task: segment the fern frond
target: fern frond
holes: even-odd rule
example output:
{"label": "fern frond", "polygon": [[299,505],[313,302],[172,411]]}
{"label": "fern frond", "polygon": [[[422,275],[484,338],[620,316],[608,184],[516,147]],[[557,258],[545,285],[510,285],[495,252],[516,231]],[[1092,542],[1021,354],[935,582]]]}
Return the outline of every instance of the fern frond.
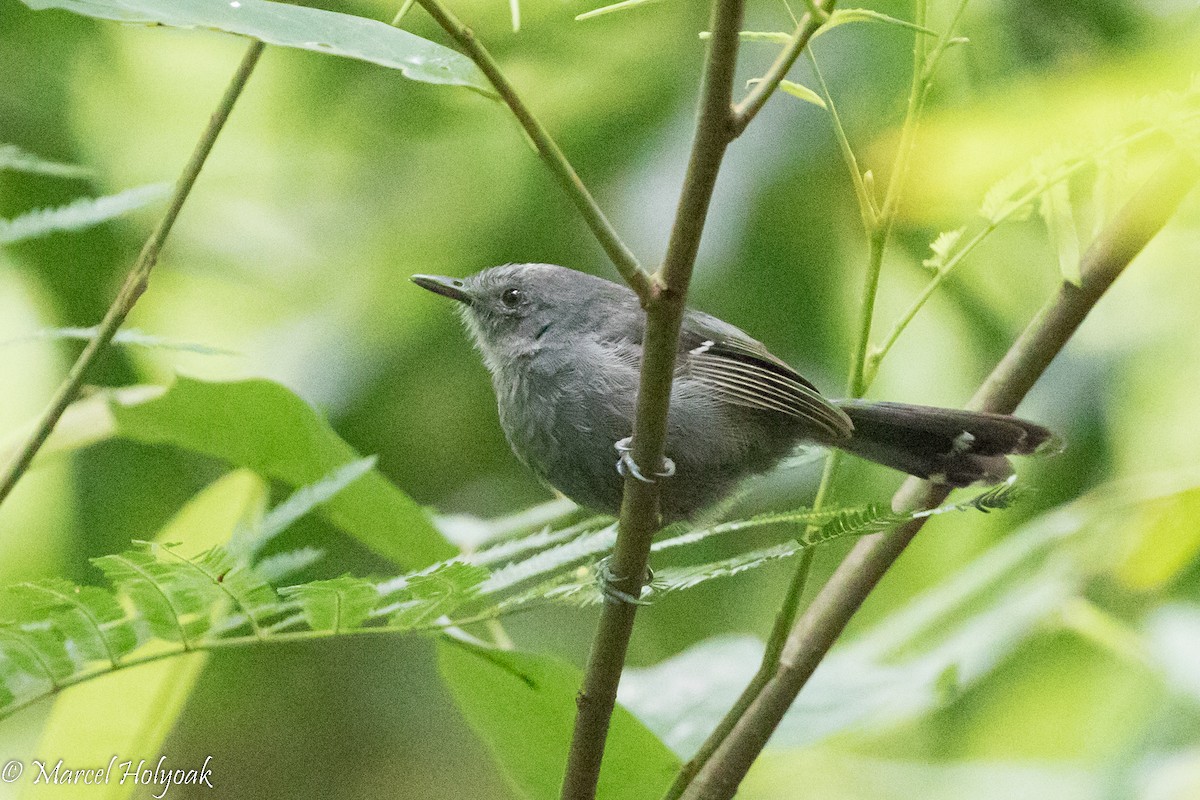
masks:
{"label": "fern frond", "polygon": [[96,225],[158,201],[166,197],[170,189],[168,184],[152,184],[97,198],[82,198],[64,206],[40,209],[23,214],[11,219],[0,219],[0,244],[9,244],[46,235],[51,233],[75,231]]}
{"label": "fern frond", "polygon": [[[199,585],[207,581],[216,592],[228,599],[229,603],[249,622],[256,636],[263,637],[262,624],[265,617],[279,610],[275,590],[247,564],[236,562],[224,548],[214,547],[195,557],[189,557],[179,553],[174,545],[160,545],[147,542],[146,546],[154,553],[161,553],[174,560],[185,569],[192,570]],[[221,614],[225,610],[213,606],[213,614]]]}
{"label": "fern frond", "polygon": [[489,577],[488,571],[482,567],[458,560],[452,560],[423,571],[407,579],[389,605],[379,610],[380,615],[389,614],[388,627],[405,630],[414,629],[452,613],[469,601],[475,598]]}
{"label": "fern frond", "polygon": [[284,501],[270,510],[253,531],[239,526],[228,549],[231,554],[239,559],[252,559],[273,539],[312,510],[331,499],[356,480],[374,468],[378,457],[370,456],[347,463],[334,470],[320,480],[297,489]]}
{"label": "fern frond", "polygon": [[[139,346],[150,349],[162,349],[195,353],[205,355],[238,355],[233,351],[196,343],[174,341],[133,329],[121,329],[113,337],[111,342],[115,344]],[[61,340],[66,339],[87,341],[95,338],[99,330],[98,325],[86,328],[72,327],[42,329],[28,335],[7,340],[0,342],[0,346],[45,340]]]}
{"label": "fern frond", "polygon": [[365,579],[344,575],[335,579],[314,581],[310,583],[280,588],[280,595],[297,601],[307,625],[313,630],[338,633],[359,627],[368,617],[381,597],[375,584]]}
{"label": "fern frond", "polygon": [[320,560],[325,555],[325,551],[311,546],[306,546],[299,549],[277,553],[266,557],[255,564],[255,570],[262,579],[269,583],[274,583],[303,570]]}
{"label": "fern frond", "polygon": [[106,660],[114,667],[118,666],[120,658],[139,644],[139,637],[125,616],[124,611],[116,597],[106,590],[96,587],[80,587],[60,579],[47,579],[42,581],[24,583],[11,587],[10,592],[20,601],[25,602],[34,614],[45,614],[62,637],[65,645],[79,663],[95,660]]}
{"label": "fern frond", "polygon": [[63,178],[84,179],[92,177],[94,173],[89,168],[49,160],[28,152],[13,144],[0,144],[0,172],[9,171],[46,175]]}

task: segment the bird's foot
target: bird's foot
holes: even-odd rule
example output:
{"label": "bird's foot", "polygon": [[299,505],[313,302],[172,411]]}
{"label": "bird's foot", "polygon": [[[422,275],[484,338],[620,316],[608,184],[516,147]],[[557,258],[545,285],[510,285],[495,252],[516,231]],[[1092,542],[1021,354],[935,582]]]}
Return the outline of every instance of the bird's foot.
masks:
{"label": "bird's foot", "polygon": [[614,447],[620,455],[615,467],[622,478],[630,475],[640,482],[647,483],[655,483],[658,479],[669,478],[675,474],[676,467],[673,461],[667,457],[663,459],[661,470],[652,474],[653,478],[646,477],[634,461],[631,454],[632,444],[632,435],[615,443]]}
{"label": "bird's foot", "polygon": [[[617,587],[616,583],[625,579],[613,574],[610,563],[612,557],[605,557],[598,562],[596,566],[597,579],[602,596],[607,603],[622,603],[630,605],[649,605],[649,600],[638,597]],[[653,572],[647,567],[647,576],[643,587],[639,587],[639,595],[645,587],[650,585],[653,579]]]}

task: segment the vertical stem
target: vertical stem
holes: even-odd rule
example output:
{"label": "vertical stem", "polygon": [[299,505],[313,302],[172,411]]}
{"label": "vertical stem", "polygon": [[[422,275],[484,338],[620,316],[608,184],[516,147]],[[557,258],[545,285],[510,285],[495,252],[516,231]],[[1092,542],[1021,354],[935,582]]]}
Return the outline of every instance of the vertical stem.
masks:
{"label": "vertical stem", "polygon": [[[744,0],[714,0],[709,54],[706,62],[699,115],[692,151],[664,263],[654,279],[647,320],[633,441],[632,458],[650,475],[658,470],[645,465],[661,465],[667,430],[667,418],[678,340],[688,287],[719,168],[733,134],[732,89]],[[578,710],[562,794],[563,800],[590,800],[595,797],[607,734],[636,613],[636,604],[611,600],[604,605],[577,703]],[[659,489],[656,483],[643,483],[630,476],[626,480],[618,537],[610,563],[613,589],[637,598],[644,583],[652,536],[660,526]]]}
{"label": "vertical stem", "polygon": [[251,43],[177,182],[166,213],[148,239],[105,316],[77,359],[36,424],[34,430],[13,459],[0,474],[0,504],[6,499],[54,428],[69,404],[73,401],[91,365],[109,344],[145,289],[162,247],[176,220],[217,138],[247,82],[264,48],[263,43],[256,40]]}

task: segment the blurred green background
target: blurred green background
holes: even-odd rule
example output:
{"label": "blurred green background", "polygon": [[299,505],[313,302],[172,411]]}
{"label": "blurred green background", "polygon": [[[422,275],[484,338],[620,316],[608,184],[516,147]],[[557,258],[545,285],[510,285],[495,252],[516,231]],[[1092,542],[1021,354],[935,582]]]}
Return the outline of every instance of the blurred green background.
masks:
{"label": "blurred green background", "polygon": [[[309,53],[269,47],[207,165],[129,325],[156,335],[235,351],[228,357],[115,347],[88,378],[93,384],[168,383],[176,372],[206,378],[271,377],[302,395],[402,490],[438,511],[496,516],[550,497],[513,459],[498,426],[489,379],[448,306],[407,282],[413,272],[462,275],[505,261],[549,261],[615,278],[611,267],[504,107],[470,91],[406,81],[395,71]],[[1126,111],[1148,96],[1186,88],[1200,63],[1200,16],[1194,3],[1169,0],[974,1],[961,26],[972,43],[951,52],[932,98],[879,300],[877,331],[885,332],[928,278],[920,265],[936,232],[970,223],[988,186],[1054,143],[1116,134]],[[380,637],[214,655],[165,746],[184,762],[213,756],[220,797],[511,797],[511,790],[438,681],[433,648],[422,638]],[[1049,625],[968,691],[917,719],[803,750],[778,750],[754,775],[745,797],[891,798],[858,776],[868,756],[907,771],[889,782],[928,797],[957,760],[1069,770],[1056,797],[1200,797],[1200,693],[1180,697],[1156,669]],[[1200,381],[1200,198],[1194,196],[1099,307],[1022,407],[1022,414],[1059,430],[1071,446],[1061,457],[1021,464],[1022,479],[1038,490],[1009,512],[938,520],[928,527],[853,623],[860,631],[1037,515],[1109,481],[1200,467],[1196,396]],[[224,34],[102,23],[0,0],[0,138],[39,155],[96,169],[91,184],[0,172],[0,216],[177,177],[245,44]],[[518,34],[499,0],[450,3],[487,43],[645,264],[661,258],[688,152],[707,8],[674,0],[578,23],[579,1],[525,0]],[[866,251],[851,188],[822,110],[779,95],[728,153],[697,267],[692,304],[747,329],[832,395],[842,390]],[[87,560],[151,535],[224,467],[175,450],[111,441],[32,471],[0,511],[0,578],[6,583],[47,575],[96,582]],[[961,405],[1061,278],[1037,217],[1002,228],[936,296],[889,357],[871,394],[882,399]],[[47,327],[95,325],[161,209],[153,208],[79,234],[58,234],[0,250],[0,342]],[[850,25],[821,37],[813,47],[864,166],[885,174],[905,104],[912,36],[890,25]],[[767,632],[790,571],[782,564],[667,599],[640,615],[630,655],[633,665],[652,665],[716,633]],[[40,411],[79,347],[42,341],[0,344],[0,436],[14,432]],[[1200,603],[1200,567],[1189,550],[1177,569],[1145,591],[1106,573],[1090,590],[1098,604],[1132,621],[1160,603]],[[505,625],[517,645],[583,664],[595,614],[567,610],[518,617]],[[396,571],[317,519],[289,532],[290,543],[319,542],[332,553],[311,576]],[[762,482],[751,503],[772,507],[809,502],[821,467],[813,460]],[[886,499],[899,478],[862,464],[846,464],[839,501]],[[46,705],[0,723],[0,753],[28,754],[36,745]],[[751,1],[746,29],[789,30],[783,4]],[[745,43],[739,77],[759,75],[774,55],[773,45]],[[367,0],[320,6],[390,20],[395,7]],[[947,796],[974,797],[1024,779],[1008,774]],[[446,41],[418,8],[404,26],[434,41]],[[816,577],[827,575],[848,544],[819,552]],[[908,19],[910,4],[880,1],[868,7]],[[952,4],[935,1],[931,23],[940,29]],[[1190,505],[1181,530],[1200,527]],[[794,77],[813,85],[802,59]],[[209,796],[177,787],[173,797]]]}

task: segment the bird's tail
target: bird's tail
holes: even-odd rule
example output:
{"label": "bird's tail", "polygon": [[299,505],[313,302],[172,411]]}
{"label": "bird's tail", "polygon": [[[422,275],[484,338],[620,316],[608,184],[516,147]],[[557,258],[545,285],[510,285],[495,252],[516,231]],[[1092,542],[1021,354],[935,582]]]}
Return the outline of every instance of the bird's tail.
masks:
{"label": "bird's tail", "polygon": [[915,476],[954,486],[965,486],[975,483],[999,483],[1013,473],[1007,455],[1032,453],[1053,437],[1050,430],[1014,416],[884,402],[845,400],[837,403],[855,425],[852,439],[836,445],[859,456]]}

